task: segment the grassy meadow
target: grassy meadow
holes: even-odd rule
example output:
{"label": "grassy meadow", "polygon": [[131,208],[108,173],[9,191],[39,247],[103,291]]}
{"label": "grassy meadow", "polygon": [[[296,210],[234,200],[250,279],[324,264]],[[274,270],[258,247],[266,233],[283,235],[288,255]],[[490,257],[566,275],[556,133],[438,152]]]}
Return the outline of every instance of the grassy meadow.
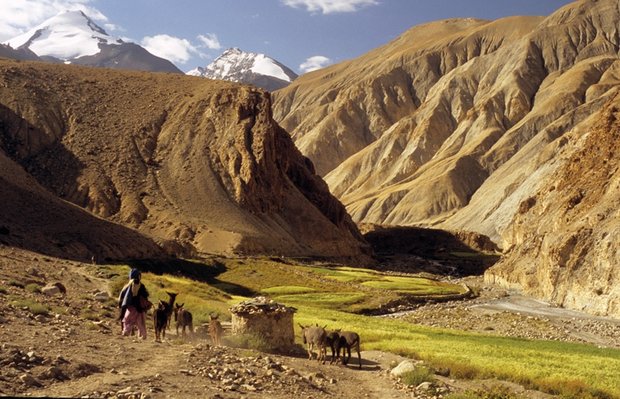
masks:
{"label": "grassy meadow", "polygon": [[[422,326],[388,318],[365,316],[366,312],[391,302],[419,297],[438,297],[463,293],[464,287],[415,276],[409,277],[386,274],[372,270],[335,266],[294,265],[268,259],[213,259],[202,264],[187,262],[176,265],[169,273],[163,273],[160,266],[141,265],[144,281],[151,295],[151,300],[167,299],[166,291],[178,292],[177,302],[184,304],[194,315],[195,325],[207,322],[210,313],[218,313],[222,320],[230,320],[229,306],[249,297],[264,295],[297,309],[295,316],[295,329],[299,337],[298,323],[326,325],[331,329],[353,330],[361,334],[363,350],[381,350],[424,360],[437,369],[448,369],[453,378],[495,378],[518,382],[528,387],[569,398],[609,398],[620,397],[620,350],[600,348],[590,345],[509,338]],[[125,265],[104,266],[112,293],[117,294],[126,282],[129,268]]]}

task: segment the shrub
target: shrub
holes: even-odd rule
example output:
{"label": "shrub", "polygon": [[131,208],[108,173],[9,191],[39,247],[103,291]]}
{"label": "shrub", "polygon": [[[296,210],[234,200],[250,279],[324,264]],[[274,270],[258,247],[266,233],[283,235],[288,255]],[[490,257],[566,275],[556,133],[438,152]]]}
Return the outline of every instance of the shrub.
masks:
{"label": "shrub", "polygon": [[41,286],[35,283],[32,283],[25,286],[25,290],[32,293],[40,293],[41,291]]}
{"label": "shrub", "polygon": [[447,374],[453,378],[466,379],[470,380],[476,378],[480,376],[480,371],[475,367],[471,365],[454,361],[443,360],[432,363],[435,369],[448,370]]}
{"label": "shrub", "polygon": [[263,352],[275,352],[277,348],[272,347],[270,343],[262,336],[258,334],[240,334],[229,336],[224,338],[226,342],[229,346],[241,348],[246,349],[252,349],[257,350]]}
{"label": "shrub", "polygon": [[14,280],[10,280],[8,283],[9,286],[12,286],[24,289],[24,284],[18,281]]}
{"label": "shrub", "polygon": [[35,303],[30,306],[29,307],[30,312],[34,314],[35,315],[48,315],[49,313],[49,308],[46,306],[41,304]]}
{"label": "shrub", "polygon": [[93,321],[96,321],[100,320],[100,316],[95,312],[91,310],[84,310],[83,312],[82,310],[81,316],[82,318]]}
{"label": "shrub", "polygon": [[27,299],[17,299],[10,302],[11,305],[17,308],[24,308],[31,312],[32,314],[37,315],[45,315],[49,314],[50,309],[46,306],[34,301]]}
{"label": "shrub", "polygon": [[499,385],[487,388],[476,390],[470,390],[463,392],[450,394],[446,396],[446,399],[522,399],[523,397],[514,393],[510,392],[509,388]]}
{"label": "shrub", "polygon": [[401,382],[406,385],[413,386],[417,386],[424,382],[434,382],[434,373],[428,368],[423,366],[421,367],[417,367],[413,370],[405,373],[401,376]]}

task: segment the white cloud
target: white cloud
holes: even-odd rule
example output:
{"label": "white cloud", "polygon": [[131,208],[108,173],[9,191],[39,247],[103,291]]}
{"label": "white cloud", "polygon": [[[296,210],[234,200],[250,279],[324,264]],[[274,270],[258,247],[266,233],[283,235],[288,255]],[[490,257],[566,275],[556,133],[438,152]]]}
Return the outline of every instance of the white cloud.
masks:
{"label": "white cloud", "polygon": [[104,26],[103,26],[107,33],[110,34],[110,32],[123,32],[127,31],[123,28],[115,24],[109,23],[105,23]]}
{"label": "white cloud", "polygon": [[200,53],[188,40],[175,37],[164,34],[159,34],[161,35],[149,36],[142,38],[141,45],[153,54],[159,57],[167,59],[174,63],[186,64],[191,58],[193,53],[200,55]]}
{"label": "white cloud", "polygon": [[320,11],[324,14],[343,12],[354,12],[363,7],[379,4],[378,0],[281,0],[281,2],[287,6],[296,8],[305,7],[310,12],[316,12]]}
{"label": "white cloud", "polygon": [[222,48],[222,47],[216,34],[212,33],[208,33],[204,35],[198,35],[198,39],[209,49],[218,50]]}
{"label": "white cloud", "polygon": [[2,0],[0,3],[0,41],[5,41],[25,32],[49,18],[63,11],[70,10],[80,10],[94,20],[101,22],[107,22],[107,18],[97,9],[89,5],[93,0]]}
{"label": "white cloud", "polygon": [[332,60],[327,57],[318,55],[320,56],[314,56],[310,57],[304,62],[299,66],[301,73],[305,73],[317,70],[325,67],[331,64]]}

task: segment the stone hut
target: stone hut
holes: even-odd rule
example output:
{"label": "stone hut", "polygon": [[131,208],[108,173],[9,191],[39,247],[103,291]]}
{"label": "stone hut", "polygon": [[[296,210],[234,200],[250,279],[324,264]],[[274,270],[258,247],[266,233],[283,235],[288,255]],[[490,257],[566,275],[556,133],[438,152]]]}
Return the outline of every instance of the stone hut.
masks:
{"label": "stone hut", "polygon": [[248,334],[253,334],[261,336],[271,347],[280,351],[286,351],[293,348],[295,339],[294,332],[293,316],[296,310],[295,308],[285,306],[265,297],[258,297],[239,303],[231,308],[232,320],[231,332],[233,335]]}

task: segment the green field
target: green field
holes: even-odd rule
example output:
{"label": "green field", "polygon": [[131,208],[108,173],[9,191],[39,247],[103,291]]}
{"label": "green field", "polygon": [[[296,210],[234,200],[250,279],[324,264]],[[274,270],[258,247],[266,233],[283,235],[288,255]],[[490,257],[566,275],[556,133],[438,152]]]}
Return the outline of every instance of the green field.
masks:
{"label": "green field", "polygon": [[[389,275],[371,270],[335,266],[331,267],[285,264],[264,259],[227,260],[218,258],[217,274],[212,264],[189,265],[194,275],[204,267],[206,277],[200,281],[183,277],[182,267],[174,275],[144,272],[144,279],[153,299],[165,299],[167,290],[179,293],[178,300],[191,310],[198,323],[207,321],[210,313],[218,313],[224,321],[231,318],[228,310],[231,305],[250,296],[265,295],[277,301],[296,308],[295,323],[326,325],[330,328],[357,331],[362,338],[362,349],[388,351],[423,360],[438,368],[449,369],[452,377],[459,378],[496,378],[517,382],[525,386],[569,398],[609,398],[620,397],[620,350],[602,349],[590,345],[508,338],[420,326],[393,319],[365,316],[361,313],[392,301],[430,295],[434,297],[462,293],[463,287],[420,277],[409,277]],[[124,283],[128,268],[124,266],[108,267],[111,276],[112,290],[119,290]]]}

